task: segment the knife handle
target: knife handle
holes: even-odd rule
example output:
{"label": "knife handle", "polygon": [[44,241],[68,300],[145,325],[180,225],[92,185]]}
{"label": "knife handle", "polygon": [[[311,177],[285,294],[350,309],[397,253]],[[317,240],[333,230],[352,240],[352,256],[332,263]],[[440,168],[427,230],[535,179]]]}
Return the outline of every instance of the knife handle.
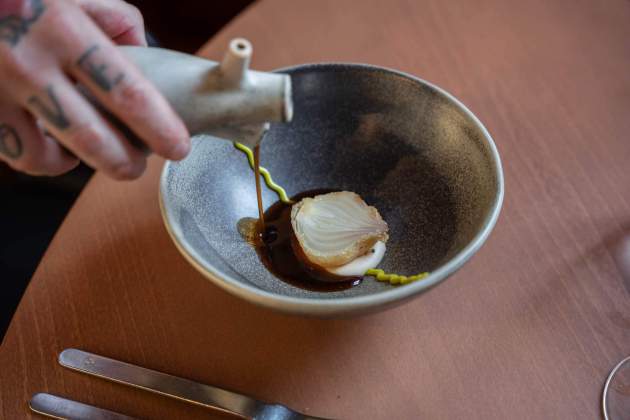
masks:
{"label": "knife handle", "polygon": [[49,417],[57,419],[80,420],[136,420],[136,418],[71,400],[45,393],[34,394],[29,402],[29,407],[34,412]]}
{"label": "knife handle", "polygon": [[189,380],[116,360],[75,349],[66,349],[59,354],[59,362],[62,366],[105,379],[145,390],[209,408],[217,409],[246,418],[253,418],[266,404],[244,395]]}

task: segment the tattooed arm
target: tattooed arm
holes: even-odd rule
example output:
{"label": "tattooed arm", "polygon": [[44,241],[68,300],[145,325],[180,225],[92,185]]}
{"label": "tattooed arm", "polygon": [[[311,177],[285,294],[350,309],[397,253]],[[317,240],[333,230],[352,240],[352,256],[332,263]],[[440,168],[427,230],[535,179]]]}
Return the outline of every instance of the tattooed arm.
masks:
{"label": "tattooed arm", "polygon": [[121,120],[156,153],[170,159],[181,159],[187,154],[190,146],[187,131],[164,98],[115,47],[113,43],[146,45],[141,14],[135,8],[120,0],[0,0],[0,158],[16,169],[34,174],[55,175],[71,170],[78,162],[77,158],[117,179],[137,178],[145,168],[146,158],[143,152],[130,144],[116,127],[109,123],[77,90],[75,80],[87,87],[102,106]]}

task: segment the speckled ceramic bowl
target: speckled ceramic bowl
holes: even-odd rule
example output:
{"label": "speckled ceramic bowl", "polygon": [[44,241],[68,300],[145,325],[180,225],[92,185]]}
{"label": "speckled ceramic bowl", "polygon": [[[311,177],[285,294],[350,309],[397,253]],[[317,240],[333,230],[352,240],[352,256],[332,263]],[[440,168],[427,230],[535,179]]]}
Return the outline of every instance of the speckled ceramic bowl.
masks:
{"label": "speckled ceramic bowl", "polygon": [[[180,251],[212,283],[250,302],[281,311],[318,316],[336,316],[370,312],[399,303],[418,295],[444,280],[463,265],[484,243],[498,218],[503,196],[503,179],[500,159],[492,139],[479,120],[459,101],[438,87],[407,74],[372,66],[348,64],[315,64],[282,70],[292,75],[295,115],[291,124],[274,124],[262,143],[261,162],[290,196],[306,190],[323,188],[340,189],[358,192],[369,204],[376,206],[391,228],[385,257],[380,266],[386,271],[406,275],[427,271],[432,272],[426,279],[403,286],[390,286],[367,276],[359,286],[339,292],[313,292],[294,287],[274,277],[261,263],[254,249],[242,239],[237,230],[237,222],[244,217],[257,217],[254,177],[243,154],[228,142],[201,136],[193,139],[193,151],[185,161],[167,163],[163,171],[160,188],[162,209],[166,226]],[[263,196],[266,208],[278,200],[275,194],[265,188]]]}

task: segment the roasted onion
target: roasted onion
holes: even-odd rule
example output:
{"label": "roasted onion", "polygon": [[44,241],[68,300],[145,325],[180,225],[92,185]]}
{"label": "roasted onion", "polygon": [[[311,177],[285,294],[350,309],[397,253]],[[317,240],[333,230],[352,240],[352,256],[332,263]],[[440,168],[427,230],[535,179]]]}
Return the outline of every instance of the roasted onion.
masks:
{"label": "roasted onion", "polygon": [[305,198],[292,206],[291,220],[292,226],[300,246],[309,262],[326,269],[330,269],[342,266],[369,252],[373,248],[377,241],[386,242],[388,238],[388,226],[375,208],[366,204],[357,193],[345,191],[320,195],[313,198]]}

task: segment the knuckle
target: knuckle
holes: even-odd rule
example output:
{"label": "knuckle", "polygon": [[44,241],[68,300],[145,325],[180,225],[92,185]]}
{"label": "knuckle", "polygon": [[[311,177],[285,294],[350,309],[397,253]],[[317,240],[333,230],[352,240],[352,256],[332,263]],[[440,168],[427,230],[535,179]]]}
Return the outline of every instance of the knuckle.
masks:
{"label": "knuckle", "polygon": [[[68,26],[68,29],[72,29],[73,17],[74,19],[77,7],[74,2],[64,1],[48,1],[46,7],[46,15],[45,13],[46,25],[50,28],[60,29]],[[52,35],[55,32],[51,32]]]}
{"label": "knuckle", "polygon": [[144,171],[144,163],[135,162],[131,162],[113,166],[110,171],[112,175],[115,179],[122,180],[130,180],[137,179]]}
{"label": "knuckle", "polygon": [[142,26],[143,26],[144,22],[143,16],[139,8],[134,5],[127,3],[125,3],[127,7],[127,12],[130,19],[133,25]]}
{"label": "knuckle", "polygon": [[169,139],[169,140],[165,145],[164,150],[164,154],[170,158],[175,160],[179,160],[185,158],[189,151],[189,146],[187,142],[183,141],[176,141],[174,136]]}

